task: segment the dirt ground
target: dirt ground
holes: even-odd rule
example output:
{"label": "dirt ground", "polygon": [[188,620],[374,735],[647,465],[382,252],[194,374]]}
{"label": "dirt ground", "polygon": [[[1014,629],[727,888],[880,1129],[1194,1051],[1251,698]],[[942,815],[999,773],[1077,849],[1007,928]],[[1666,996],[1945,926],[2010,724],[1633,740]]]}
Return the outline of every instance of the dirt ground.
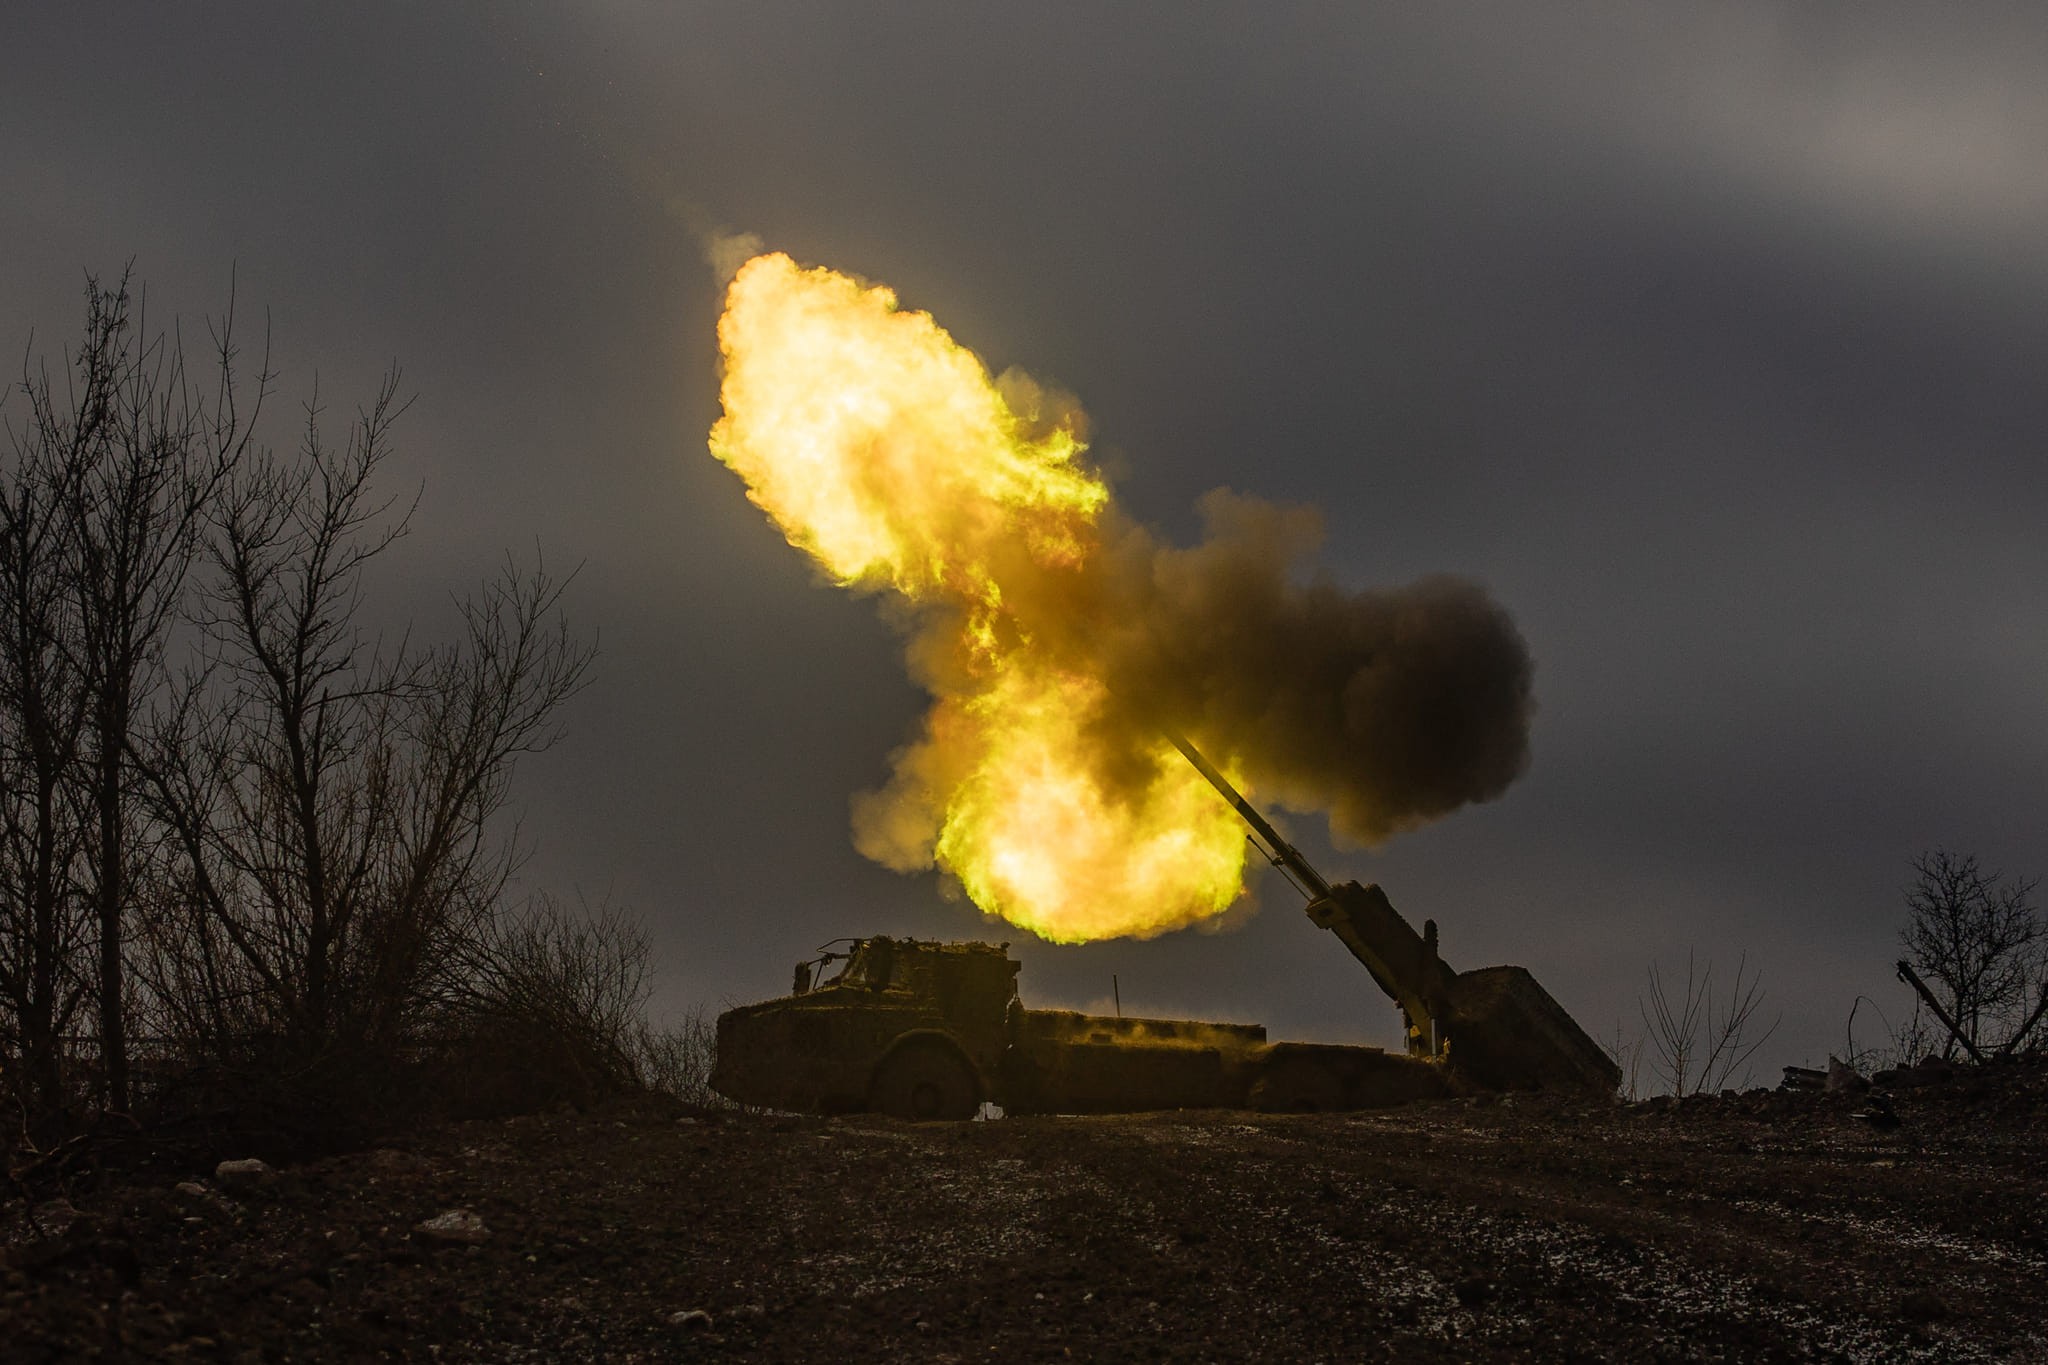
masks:
{"label": "dirt ground", "polygon": [[[1859,1120],[1860,1097],[1782,1093],[1630,1106],[1516,1100],[1439,1101],[1371,1114],[1270,1117],[1216,1112],[938,1124],[682,1113],[673,1103],[438,1128],[378,1151],[323,1159],[236,1181],[202,1170],[109,1184],[64,1204],[12,1205],[0,1300],[0,1355],[9,1360],[1071,1360],[2048,1360],[2048,1067],[2025,1065],[1895,1096],[1896,1130]],[[449,1237],[438,1241],[418,1225],[460,1209]]]}

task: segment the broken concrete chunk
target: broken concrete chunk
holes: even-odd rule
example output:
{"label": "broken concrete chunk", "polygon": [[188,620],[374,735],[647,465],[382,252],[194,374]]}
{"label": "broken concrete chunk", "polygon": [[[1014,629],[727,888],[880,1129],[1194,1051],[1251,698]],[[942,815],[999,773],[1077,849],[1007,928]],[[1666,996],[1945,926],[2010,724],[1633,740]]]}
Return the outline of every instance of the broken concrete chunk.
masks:
{"label": "broken concrete chunk", "polygon": [[1858,1093],[1870,1089],[1870,1083],[1855,1068],[1830,1054],[1824,1088],[1827,1093]]}
{"label": "broken concrete chunk", "polygon": [[1951,1312],[1950,1306],[1937,1292],[1925,1289],[1916,1289],[1901,1295],[1898,1306],[1899,1314],[1908,1320],[1922,1323],[1935,1321],[1949,1316]]}
{"label": "broken concrete chunk", "polygon": [[276,1180],[277,1172],[261,1159],[224,1160],[216,1166],[215,1179],[224,1189],[247,1189],[270,1184]]}
{"label": "broken concrete chunk", "polygon": [[489,1229],[478,1215],[468,1209],[454,1209],[439,1214],[416,1225],[414,1233],[428,1240],[451,1244],[480,1244],[489,1238]]}
{"label": "broken concrete chunk", "polygon": [[1783,1067],[1784,1078],[1779,1089],[1786,1090],[1821,1090],[1826,1082],[1827,1072],[1815,1069],[1790,1065]]}

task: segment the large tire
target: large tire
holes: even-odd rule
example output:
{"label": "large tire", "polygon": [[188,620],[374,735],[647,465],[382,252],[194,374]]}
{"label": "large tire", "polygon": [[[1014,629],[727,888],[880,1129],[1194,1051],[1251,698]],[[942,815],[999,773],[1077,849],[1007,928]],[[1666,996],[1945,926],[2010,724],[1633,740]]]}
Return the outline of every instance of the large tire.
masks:
{"label": "large tire", "polygon": [[896,1049],[879,1067],[870,1086],[869,1107],[872,1111],[914,1121],[957,1121],[973,1118],[980,1106],[980,1087],[972,1070],[955,1050],[938,1041],[914,1041]]}

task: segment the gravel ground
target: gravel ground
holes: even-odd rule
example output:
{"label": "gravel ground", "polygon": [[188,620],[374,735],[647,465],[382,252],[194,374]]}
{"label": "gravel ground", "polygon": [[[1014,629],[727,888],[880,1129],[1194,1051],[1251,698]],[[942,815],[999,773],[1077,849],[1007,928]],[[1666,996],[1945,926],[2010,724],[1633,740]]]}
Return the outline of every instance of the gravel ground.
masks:
{"label": "gravel ground", "polygon": [[2048,1360],[2048,1067],[2029,1063],[1896,1096],[1899,1128],[1877,1131],[1849,1097],[1762,1092],[1674,1105],[1572,1105],[1532,1099],[1433,1102],[1373,1114],[1276,1117],[1214,1112],[930,1124],[691,1113],[651,1100],[604,1113],[447,1125],[370,1152],[286,1166],[267,1178],[191,1171],[7,1209],[0,1356],[8,1360],[851,1360]]}

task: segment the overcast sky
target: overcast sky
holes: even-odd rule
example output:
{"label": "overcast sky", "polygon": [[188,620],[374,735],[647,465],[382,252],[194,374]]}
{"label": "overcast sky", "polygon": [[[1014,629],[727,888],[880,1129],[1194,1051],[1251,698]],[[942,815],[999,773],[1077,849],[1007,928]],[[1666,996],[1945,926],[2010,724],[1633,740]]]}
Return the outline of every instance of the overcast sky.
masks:
{"label": "overcast sky", "polygon": [[[1027,939],[853,853],[847,800],[881,781],[922,706],[875,606],[821,584],[704,448],[718,411],[713,330],[721,298],[692,233],[709,223],[892,286],[999,369],[1015,364],[1080,395],[1122,506],[1172,539],[1194,536],[1196,498],[1217,485],[1324,510],[1327,571],[1357,589],[1446,570],[1479,579],[1515,616],[1537,662],[1532,768],[1504,797],[1375,850],[1333,849],[1317,820],[1288,827],[1326,874],[1379,881],[1413,921],[1435,917],[1454,967],[1522,962],[1595,1033],[1634,1032],[1648,964],[1750,958],[1783,1022],[1758,1075],[1835,1050],[1859,992],[1898,1020],[1909,998],[1890,975],[1909,857],[1942,845],[2016,872],[2048,870],[2048,253],[2048,24],[2037,8],[1114,5],[14,5],[0,25],[0,343],[56,347],[78,331],[83,273],[135,262],[158,320],[219,312],[233,272],[245,323],[269,315],[285,420],[316,378],[337,422],[395,358],[416,393],[393,483],[425,485],[413,535],[386,560],[374,609],[431,634],[508,548],[583,567],[570,610],[603,651],[561,746],[522,769],[530,885],[626,903],[657,931],[662,1009],[781,993],[792,961],[830,937],[872,933]],[[1117,974],[1126,1010],[1264,1021],[1275,1036],[1391,1042],[1397,1020],[1362,969],[1264,872],[1260,913],[1232,930],[1069,949],[1019,941],[1027,1003],[1102,1005]]]}

